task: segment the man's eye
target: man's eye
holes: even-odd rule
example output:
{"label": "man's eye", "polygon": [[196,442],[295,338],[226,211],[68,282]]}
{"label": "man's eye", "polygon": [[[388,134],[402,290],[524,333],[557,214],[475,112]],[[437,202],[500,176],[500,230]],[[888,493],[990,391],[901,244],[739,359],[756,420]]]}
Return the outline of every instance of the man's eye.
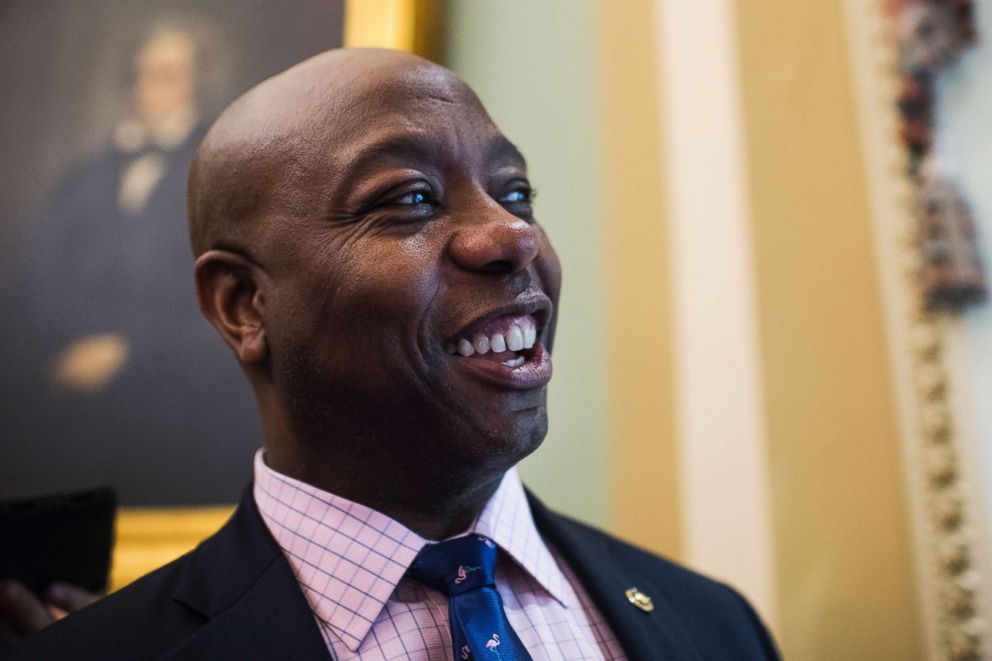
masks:
{"label": "man's eye", "polygon": [[412,205],[435,204],[436,202],[434,197],[430,192],[424,191],[414,191],[395,199],[395,204],[402,205]]}
{"label": "man's eye", "polygon": [[521,203],[528,203],[532,201],[533,194],[530,189],[520,189],[509,192],[498,200],[499,202],[504,204]]}

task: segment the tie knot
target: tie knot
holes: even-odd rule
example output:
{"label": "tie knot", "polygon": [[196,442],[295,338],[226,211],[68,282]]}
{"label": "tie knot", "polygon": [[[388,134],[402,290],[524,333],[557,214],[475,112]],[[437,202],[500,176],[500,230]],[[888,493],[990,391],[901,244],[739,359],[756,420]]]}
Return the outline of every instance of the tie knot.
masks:
{"label": "tie knot", "polygon": [[425,546],[419,553],[408,571],[409,575],[416,580],[445,594],[450,597],[486,586],[494,586],[494,569],[497,556],[496,544],[488,538],[474,534]]}

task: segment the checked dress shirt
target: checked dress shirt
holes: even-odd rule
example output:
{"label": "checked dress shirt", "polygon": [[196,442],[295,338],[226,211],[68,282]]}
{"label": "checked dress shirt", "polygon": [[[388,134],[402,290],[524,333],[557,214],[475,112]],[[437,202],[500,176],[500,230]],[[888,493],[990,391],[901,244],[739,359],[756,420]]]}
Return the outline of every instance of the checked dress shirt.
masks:
{"label": "checked dress shirt", "polygon": [[[330,653],[339,661],[397,659],[449,661],[452,657],[447,598],[404,575],[427,540],[381,513],[283,475],[266,466],[261,449],[255,456],[254,497],[264,522],[287,557]],[[611,630],[563,559],[545,544],[535,526],[517,471],[511,469],[468,532],[491,538],[503,552],[496,567],[495,582],[510,624],[534,660],[614,660],[626,658]]]}

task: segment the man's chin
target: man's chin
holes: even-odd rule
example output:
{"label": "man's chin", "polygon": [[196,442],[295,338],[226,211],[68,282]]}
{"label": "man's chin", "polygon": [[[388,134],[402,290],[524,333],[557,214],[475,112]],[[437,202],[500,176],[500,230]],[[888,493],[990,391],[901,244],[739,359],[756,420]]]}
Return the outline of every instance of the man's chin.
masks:
{"label": "man's chin", "polygon": [[544,440],[548,427],[545,399],[542,392],[535,400],[515,401],[516,407],[507,410],[498,416],[483,416],[467,422],[470,429],[457,433],[452,440],[459,447],[458,452],[465,461],[501,465],[504,470],[512,466],[536,450]]}

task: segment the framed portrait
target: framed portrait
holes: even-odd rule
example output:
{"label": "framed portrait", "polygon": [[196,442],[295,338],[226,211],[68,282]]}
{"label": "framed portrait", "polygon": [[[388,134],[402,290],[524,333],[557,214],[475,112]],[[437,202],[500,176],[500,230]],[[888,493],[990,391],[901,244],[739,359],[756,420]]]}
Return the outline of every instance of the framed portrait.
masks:
{"label": "framed portrait", "polygon": [[59,2],[12,0],[0,6],[0,46],[5,64],[0,76],[5,94],[0,125],[3,213],[0,230],[0,500],[106,484],[114,487],[122,504],[132,506],[232,503],[250,478],[252,455],[262,439],[254,400],[235,359],[199,313],[194,290],[185,201],[187,171],[200,138],[221,109],[253,85],[307,57],[343,43],[344,0],[209,0],[63,0]]}

